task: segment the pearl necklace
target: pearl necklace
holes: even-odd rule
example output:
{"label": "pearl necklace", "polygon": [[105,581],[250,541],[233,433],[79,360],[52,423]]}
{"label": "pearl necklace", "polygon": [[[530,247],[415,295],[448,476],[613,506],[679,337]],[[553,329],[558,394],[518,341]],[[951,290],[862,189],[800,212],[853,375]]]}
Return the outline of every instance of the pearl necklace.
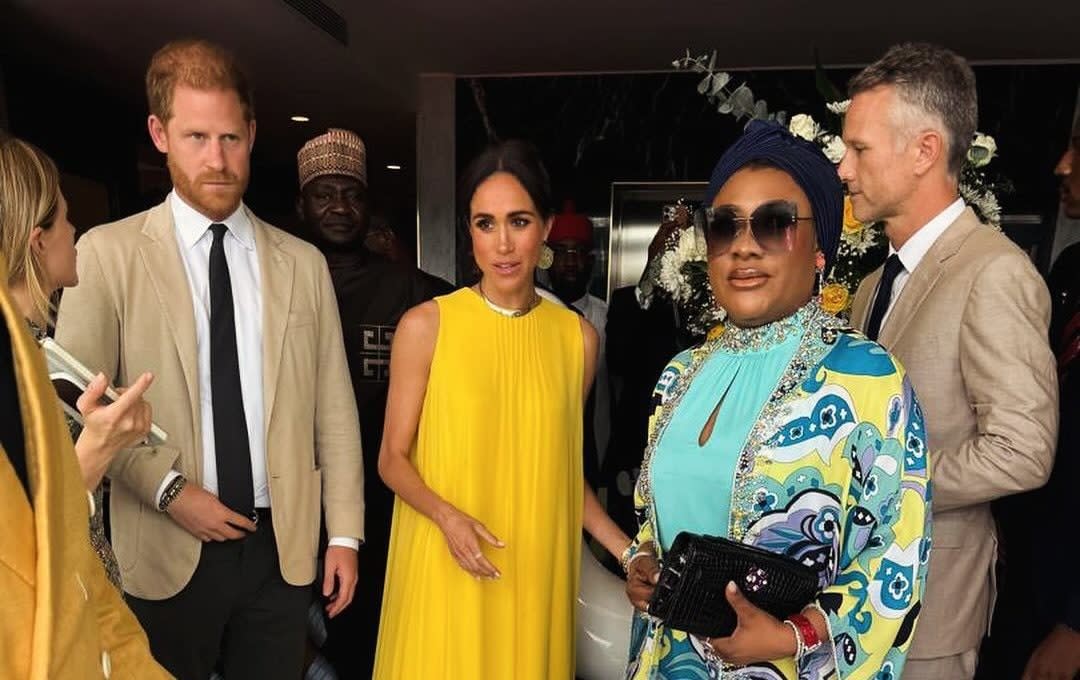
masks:
{"label": "pearl necklace", "polygon": [[515,318],[523,316],[533,310],[539,304],[541,299],[539,295],[534,292],[534,297],[525,309],[518,309],[506,308],[498,305],[489,299],[484,292],[481,285],[478,282],[477,289],[482,299],[489,308],[499,314],[511,318]]}

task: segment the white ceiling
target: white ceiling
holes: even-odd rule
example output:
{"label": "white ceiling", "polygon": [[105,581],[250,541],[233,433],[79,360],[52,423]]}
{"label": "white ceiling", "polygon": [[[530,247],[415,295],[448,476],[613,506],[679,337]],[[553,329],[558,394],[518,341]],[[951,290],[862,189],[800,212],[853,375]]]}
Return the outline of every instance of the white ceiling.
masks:
{"label": "white ceiling", "polygon": [[[36,56],[61,61],[74,72],[133,95],[140,91],[143,69],[153,51],[172,37],[202,36],[232,47],[249,66],[256,84],[261,138],[284,148],[295,148],[305,137],[332,124],[353,127],[368,139],[373,162],[392,162],[411,152],[416,81],[418,73],[493,74],[638,71],[663,70],[688,47],[695,53],[718,49],[720,65],[729,68],[809,66],[816,48],[827,65],[854,65],[874,60],[890,43],[915,39],[944,43],[974,61],[1080,61],[1080,3],[1073,0],[908,0],[902,3],[873,3],[866,0],[799,2],[792,0],[680,0],[664,3],[653,0],[470,0],[325,0],[348,21],[349,44],[346,48],[316,28],[283,0],[14,0],[15,19],[0,29],[0,38],[16,39],[25,31],[46,31],[74,51],[70,55],[40,54]],[[311,116],[307,127],[287,122],[293,112]]]}

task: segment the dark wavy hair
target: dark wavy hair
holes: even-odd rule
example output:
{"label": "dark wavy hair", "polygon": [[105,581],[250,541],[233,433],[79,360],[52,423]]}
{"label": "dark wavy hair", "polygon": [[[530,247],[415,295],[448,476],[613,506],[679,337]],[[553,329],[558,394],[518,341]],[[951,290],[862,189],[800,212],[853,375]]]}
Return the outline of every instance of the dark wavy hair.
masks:
{"label": "dark wavy hair", "polygon": [[523,140],[508,140],[491,145],[482,152],[469,164],[461,175],[458,186],[457,207],[464,225],[469,224],[471,200],[478,187],[491,176],[499,172],[504,172],[513,176],[519,181],[531,198],[541,219],[547,220],[554,213],[554,203],[549,175],[535,146]]}

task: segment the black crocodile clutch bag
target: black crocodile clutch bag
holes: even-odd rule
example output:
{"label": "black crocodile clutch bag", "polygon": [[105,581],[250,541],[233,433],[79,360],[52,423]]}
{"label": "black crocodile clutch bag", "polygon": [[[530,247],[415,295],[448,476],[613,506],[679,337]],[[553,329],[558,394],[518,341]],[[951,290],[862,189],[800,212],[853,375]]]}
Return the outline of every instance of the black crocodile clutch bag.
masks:
{"label": "black crocodile clutch bag", "polygon": [[736,616],[725,595],[725,587],[733,580],[750,602],[779,619],[798,613],[809,604],[820,591],[817,571],[789,557],[724,538],[680,532],[665,555],[659,579],[649,606],[649,613],[662,620],[667,627],[704,637],[726,637],[732,634],[737,624]]}

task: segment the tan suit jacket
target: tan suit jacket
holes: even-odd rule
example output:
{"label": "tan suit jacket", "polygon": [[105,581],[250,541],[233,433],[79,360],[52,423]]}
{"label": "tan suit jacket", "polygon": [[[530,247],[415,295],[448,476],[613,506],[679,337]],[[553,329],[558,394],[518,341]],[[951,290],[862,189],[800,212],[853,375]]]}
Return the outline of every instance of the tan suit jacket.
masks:
{"label": "tan suit jacket", "polygon": [[[910,656],[914,658],[934,658],[963,652],[978,646],[987,629],[995,593],[993,573],[998,543],[989,503],[994,499],[1044,485],[1052,467],[1057,428],[1057,384],[1055,362],[1047,340],[1050,303],[1047,288],[1025,253],[999,232],[979,223],[971,209],[966,209],[931,247],[906,283],[882,327],[878,341],[903,363],[920,399],[927,426],[932,464],[933,543],[925,597]],[[852,324],[864,329],[881,275],[881,268],[862,281],[853,304]]]}
{"label": "tan suit jacket", "polygon": [[[152,404],[154,420],[169,434],[166,446],[136,448],[119,454],[110,469],[113,542],[127,593],[146,599],[164,599],[176,594],[187,584],[200,558],[201,542],[156,508],[157,490],[169,470],[177,470],[194,483],[201,483],[203,463],[195,320],[189,284],[182,260],[168,202],[129,218],[92,229],[78,241],[79,285],[66,291],[58,315],[56,339],[76,357],[123,385],[148,370],[156,377],[145,398]],[[337,305],[325,259],[314,247],[248,214],[254,230],[261,277],[266,460],[274,530],[283,578],[293,585],[309,584],[315,578],[321,502],[330,536],[363,538],[363,473],[357,413],[346,360]]]}
{"label": "tan suit jacket", "polygon": [[[21,418],[32,506],[6,454],[0,450],[0,678],[7,680],[98,680],[102,678],[149,680],[172,677],[153,660],[144,632],[114,586],[107,580],[102,564],[90,545],[88,529],[90,497],[83,485],[71,438],[45,367],[44,359],[4,286],[0,284],[0,310],[11,341],[21,413],[4,413],[3,417]],[[0,282],[7,281],[7,268],[0,256]]]}

